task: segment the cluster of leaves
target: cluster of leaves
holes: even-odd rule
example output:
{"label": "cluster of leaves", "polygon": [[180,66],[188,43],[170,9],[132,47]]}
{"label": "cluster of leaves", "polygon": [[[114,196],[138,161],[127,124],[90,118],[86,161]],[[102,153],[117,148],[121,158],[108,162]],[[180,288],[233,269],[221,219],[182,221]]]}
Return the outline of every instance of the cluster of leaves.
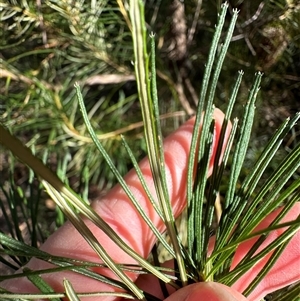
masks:
{"label": "cluster of leaves", "polygon": [[[248,215],[238,221],[241,228],[251,219],[253,223],[243,231],[230,238],[232,246],[248,238],[252,230],[265,215],[285,201],[290,207],[299,197],[299,146],[296,142],[297,138],[292,137],[294,147],[278,167],[273,167],[266,181],[257,182],[267,169],[282,140],[290,129],[294,129],[299,115],[284,123],[258,158],[251,174],[244,179],[239,190],[239,182],[253,123],[254,106],[262,74],[257,75],[244,112],[240,131],[235,122],[231,140],[237,130],[237,141],[233,158],[229,161],[231,168],[223,208],[232,208],[223,215],[217,232],[218,242],[215,256],[209,262],[205,253],[213,221],[214,191],[219,191],[225,164],[228,159],[229,148],[220,169],[215,168],[208,196],[205,169],[200,170],[194,188],[192,178],[193,166],[199,162],[207,164],[212,123],[209,112],[204,122],[199,153],[196,152],[196,143],[199,139],[198,133],[194,133],[191,151],[187,197],[189,202],[188,241],[188,251],[193,263],[184,260],[186,253],[182,253],[169,203],[164,175],[161,139],[162,135],[159,112],[168,113],[174,117],[173,126],[178,123],[178,116],[185,116],[181,111],[174,113],[181,104],[188,114],[197,113],[195,129],[199,127],[201,111],[212,112],[213,103],[230,99],[230,104],[226,111],[226,120],[229,120],[240,86],[242,100],[248,98],[247,79],[243,80],[240,72],[232,93],[232,80],[225,80],[225,76],[231,78],[240,64],[255,70],[269,69],[282,59],[283,65],[294,61],[296,56],[287,52],[286,41],[294,40],[294,52],[298,51],[297,40],[292,38],[298,25],[292,21],[297,17],[299,7],[290,3],[282,8],[279,2],[259,3],[255,9],[242,1],[230,5],[240,6],[243,15],[237,26],[239,33],[233,36],[237,13],[227,20],[225,6],[212,8],[212,3],[202,4],[200,0],[194,16],[191,2],[186,4],[186,14],[180,1],[173,1],[172,5],[150,2],[146,15],[149,25],[157,34],[159,54],[157,71],[152,61],[151,86],[147,86],[150,75],[148,68],[147,43],[142,16],[137,13],[139,9],[131,3],[129,12],[119,0],[117,9],[110,1],[98,3],[47,1],[40,3],[9,1],[1,6],[2,29],[3,52],[1,60],[3,83],[1,94],[5,99],[1,108],[1,121],[16,135],[21,135],[24,141],[33,151],[43,155],[45,161],[53,160],[60,177],[66,184],[73,174],[77,175],[75,188],[87,193],[90,183],[97,183],[106,176],[104,186],[111,182],[114,176],[126,187],[122,180],[122,175],[128,167],[127,152],[132,153],[124,140],[125,148],[115,147],[120,133],[142,127],[140,120],[143,116],[145,131],[145,143],[131,141],[131,148],[138,159],[146,145],[152,170],[159,170],[158,177],[155,182],[163,216],[175,250],[169,248],[163,236],[157,237],[177,261],[181,283],[187,282],[187,276],[197,281],[203,276],[229,284],[236,275],[228,273],[233,252],[224,246],[237,221],[247,209]],[[57,205],[82,233],[102,259],[103,253],[100,246],[76,216],[76,212],[80,212],[113,236],[110,230],[90,208],[37,160],[2,128],[2,142],[31,167],[43,180],[43,184]],[[37,245],[37,235],[43,240],[44,234],[35,218],[39,209],[40,193],[31,202],[21,189],[8,193],[5,185],[1,182],[1,190],[9,201],[9,210],[14,218],[7,231],[21,243],[2,235],[3,254],[10,254],[15,261],[14,265],[3,256],[0,260],[14,269],[34,255],[47,261],[49,255],[22,244],[23,237],[17,221],[18,209],[24,216],[33,218],[32,223],[27,224],[33,248]],[[264,48],[270,55],[262,61],[248,61],[227,51],[231,39],[238,40],[238,35],[247,42],[248,51],[254,56],[259,51],[250,46],[261,44],[257,41],[263,36],[273,41],[269,48]],[[199,52],[199,44],[211,39],[211,23],[199,22],[196,27],[192,24],[199,19],[217,23],[217,19],[209,14],[217,10],[221,13],[211,49],[203,47]],[[114,264],[105,262],[124,282],[129,290],[139,298],[144,298]],[[147,270],[166,282],[164,275],[152,267],[144,260],[137,256],[137,261]],[[277,252],[290,237],[296,225],[294,220],[281,245],[272,246]],[[70,263],[69,259],[51,258],[52,262],[61,267],[67,267]],[[159,21],[157,17],[169,8],[171,17],[167,22]],[[278,16],[277,22],[264,18],[273,8],[272,14]],[[281,79],[290,95],[294,92],[287,83],[291,78]],[[108,164],[101,163],[95,154],[97,148]],[[160,83],[168,89],[156,89],[156,72]],[[286,45],[275,54],[271,49],[279,44]],[[199,100],[197,85],[203,76],[202,88]],[[172,21],[176,15],[182,21],[177,28]],[[251,207],[247,204],[255,189],[258,197],[254,197]],[[223,24],[229,25],[228,33],[222,34]],[[278,40],[270,39],[270,34],[276,30]],[[262,210],[262,214],[252,219],[258,207]],[[133,78],[134,67],[137,84],[128,84]],[[151,35],[152,57],[154,61],[154,43]],[[29,272],[25,271],[33,282],[37,281]],[[298,76],[296,67],[289,73]],[[75,91],[72,87],[76,80],[82,88],[77,85]],[[140,129],[133,132],[135,136],[140,136]],[[1,202],[3,213],[8,209]],[[235,51],[242,54],[237,43]],[[224,75],[220,74],[222,64],[225,71]],[[152,224],[148,221],[153,231],[158,233]],[[85,137],[88,131],[92,139]],[[130,63],[134,56],[135,66]],[[202,70],[203,60],[207,65]],[[15,168],[11,161],[12,174]],[[197,69],[189,68],[199,64]],[[31,173],[30,182],[34,188]],[[135,202],[128,190],[128,196]],[[195,241],[201,241],[195,248]],[[247,266],[238,267],[243,271]],[[79,99],[81,115],[76,95]],[[171,37],[164,42],[169,33]],[[272,189],[272,194],[265,196]]]}

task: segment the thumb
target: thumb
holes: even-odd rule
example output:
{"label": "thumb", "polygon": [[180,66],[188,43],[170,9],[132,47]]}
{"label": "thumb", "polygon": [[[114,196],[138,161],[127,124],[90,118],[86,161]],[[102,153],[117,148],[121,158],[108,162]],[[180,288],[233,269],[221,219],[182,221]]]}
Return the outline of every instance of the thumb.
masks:
{"label": "thumb", "polygon": [[201,300],[218,301],[246,301],[247,299],[241,294],[232,288],[222,284],[214,282],[202,282],[187,286],[177,291],[167,298],[165,301],[197,301]]}

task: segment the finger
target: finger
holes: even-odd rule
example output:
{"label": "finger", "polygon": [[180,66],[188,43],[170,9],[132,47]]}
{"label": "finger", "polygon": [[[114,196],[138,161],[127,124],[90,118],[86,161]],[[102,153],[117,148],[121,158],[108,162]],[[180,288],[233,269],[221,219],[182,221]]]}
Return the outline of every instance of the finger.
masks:
{"label": "finger", "polygon": [[211,282],[202,282],[200,283],[192,284],[177,291],[166,299],[164,301],[197,301],[201,300],[218,301],[246,301],[247,299],[241,294],[234,289],[219,283]]}
{"label": "finger", "polygon": [[[142,219],[120,186],[116,185],[103,199],[97,201],[92,205],[98,213],[115,231],[126,243],[146,259],[155,241],[153,233]],[[179,215],[186,204],[185,198],[186,186],[187,165],[190,146],[194,123],[194,118],[192,118],[171,135],[165,139],[164,146],[164,152],[166,164],[166,173],[169,193],[175,217]],[[65,256],[71,258],[100,262],[99,258],[82,237],[70,223],[67,223],[53,234],[49,238],[41,248],[43,250],[54,255]],[[90,291],[113,290],[105,284],[99,284],[99,282],[71,272],[62,272],[44,275],[43,278],[57,291],[63,291],[62,283],[64,278],[68,279],[72,282],[73,286],[76,291]],[[164,224],[156,213],[148,199],[141,185],[135,172],[132,170],[126,175],[125,180],[144,210],[154,223],[161,231],[165,230]],[[121,263],[134,263],[133,259],[117,247],[102,231],[89,221],[85,222],[101,244],[114,260]],[[155,197],[155,190],[148,160],[144,159],[139,165],[151,192]],[[215,124],[215,128],[213,150],[216,148],[224,115],[220,110],[215,110],[214,114]],[[9,288],[13,291],[35,291],[26,279],[14,284],[10,283]],[[47,268],[51,265],[40,260],[34,259],[29,262],[28,267],[35,270]],[[210,163],[209,174],[212,170],[215,151],[212,156]],[[229,134],[230,128],[228,125],[227,138]],[[134,279],[137,275],[130,275]]]}
{"label": "finger", "polygon": [[[300,254],[300,231],[298,231],[292,238],[285,249],[269,272],[263,278],[252,292],[248,296],[249,300],[260,300],[268,294],[279,289],[287,286],[300,280],[300,266],[299,262]],[[255,265],[236,282],[232,287],[241,292],[243,292],[259,273],[270,258],[273,252],[271,252]],[[254,238],[241,244],[237,249],[232,265],[232,269],[238,264],[251,248],[257,240],[259,238]],[[258,249],[255,254],[259,252],[265,248],[285,231],[288,228],[282,228],[275,231],[270,232],[266,239]],[[300,215],[300,202],[297,202],[281,221],[283,223],[294,220]],[[283,208],[279,208],[263,220],[253,232],[267,228],[280,212]]]}

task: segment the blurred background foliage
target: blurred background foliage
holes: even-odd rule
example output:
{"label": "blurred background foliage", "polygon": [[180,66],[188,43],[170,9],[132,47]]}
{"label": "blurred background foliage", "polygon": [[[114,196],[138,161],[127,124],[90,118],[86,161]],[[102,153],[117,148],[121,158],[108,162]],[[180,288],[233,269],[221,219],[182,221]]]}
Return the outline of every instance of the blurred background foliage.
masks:
{"label": "blurred background foliage", "polygon": [[[119,133],[124,134],[138,160],[145,154],[142,122],[134,75],[132,42],[126,1],[92,0],[0,0],[0,121],[35,152],[75,190],[82,193],[86,199],[96,197],[113,184],[115,180],[96,150],[87,133],[79,108],[73,85],[76,81],[81,85],[86,107],[92,123],[104,146],[121,173],[125,174],[132,164],[120,142]],[[236,111],[237,117],[246,101],[249,89],[252,84],[255,72],[262,70],[265,74],[257,107],[257,113],[252,142],[244,172],[250,167],[271,135],[282,121],[300,109],[300,5],[297,0],[278,0],[260,1],[228,0],[231,10],[237,7],[240,11],[237,27],[223,67],[214,104],[224,110],[239,69],[245,71],[239,98],[240,109]],[[194,113],[200,89],[202,77],[221,1],[217,0],[189,0],[184,2],[177,0],[147,0],[145,9],[148,31],[156,33],[158,89],[163,132],[165,136]],[[30,188],[38,185],[23,166],[15,162],[5,149],[0,149],[1,197],[9,185],[13,194],[12,182],[16,185],[15,193],[22,200],[26,197],[35,197],[38,204],[41,195],[30,194]],[[283,153],[288,151],[299,139],[299,125],[284,143]],[[28,209],[25,201],[26,210],[22,213],[26,220],[26,212],[41,212],[35,208]],[[41,214],[39,218],[50,217],[48,212]],[[46,202],[46,209],[51,211],[51,204]]]}

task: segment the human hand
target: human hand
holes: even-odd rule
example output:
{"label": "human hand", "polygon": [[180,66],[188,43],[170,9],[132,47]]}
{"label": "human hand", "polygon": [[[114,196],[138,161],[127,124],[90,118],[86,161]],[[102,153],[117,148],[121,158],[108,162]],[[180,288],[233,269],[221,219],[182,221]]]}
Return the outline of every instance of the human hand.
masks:
{"label": "human hand", "polygon": [[[100,200],[95,201],[92,205],[97,212],[127,244],[143,257],[147,258],[155,241],[155,237],[133,206],[120,186],[116,185],[105,197]],[[175,217],[179,215],[185,207],[185,192],[188,156],[194,121],[192,118],[166,139],[164,144],[167,178],[170,197]],[[292,264],[296,264],[299,256],[299,245],[300,237],[298,232],[291,241],[277,263],[265,278],[262,284],[250,294],[249,300],[258,300],[267,293],[294,282],[300,279],[299,269],[292,268]],[[258,273],[258,267],[255,266],[249,273],[230,288],[218,283],[198,283],[179,290],[171,295],[167,300],[204,300],[247,300],[237,291],[242,292]],[[84,239],[68,221],[64,226],[54,233],[43,245],[41,249],[54,255],[90,261],[99,262],[99,258]],[[42,277],[58,292],[63,292],[63,279],[67,278],[72,284],[75,290],[79,292],[114,291],[112,287],[81,275],[68,271],[57,273],[47,274]],[[159,230],[163,232],[165,228],[146,196],[135,172],[132,170],[125,176],[125,180],[147,214]],[[101,244],[116,262],[128,264],[135,264],[134,260],[120,249],[97,227],[89,221],[85,221],[87,225]],[[13,292],[37,292],[37,290],[27,279],[23,278],[17,281],[7,281],[0,285]],[[212,165],[223,119],[223,113],[216,109],[214,114],[215,122],[215,136],[210,167],[208,175],[212,173]],[[137,279],[137,273],[129,276],[142,287],[146,285],[150,293],[162,298],[161,292],[150,279],[142,276]],[[141,160],[140,166],[152,194],[156,196],[148,160]],[[241,260],[254,243],[255,239],[240,245],[234,258],[233,267]],[[26,266],[33,270],[37,270],[52,267],[49,263],[33,258]],[[296,204],[282,222],[294,219],[299,214],[300,204]],[[278,209],[274,214],[266,218],[260,226],[264,229],[278,213]],[[264,244],[268,244],[281,234],[274,231],[271,236]],[[88,298],[85,300],[118,300],[113,297]],[[275,279],[277,283],[272,283]]]}

